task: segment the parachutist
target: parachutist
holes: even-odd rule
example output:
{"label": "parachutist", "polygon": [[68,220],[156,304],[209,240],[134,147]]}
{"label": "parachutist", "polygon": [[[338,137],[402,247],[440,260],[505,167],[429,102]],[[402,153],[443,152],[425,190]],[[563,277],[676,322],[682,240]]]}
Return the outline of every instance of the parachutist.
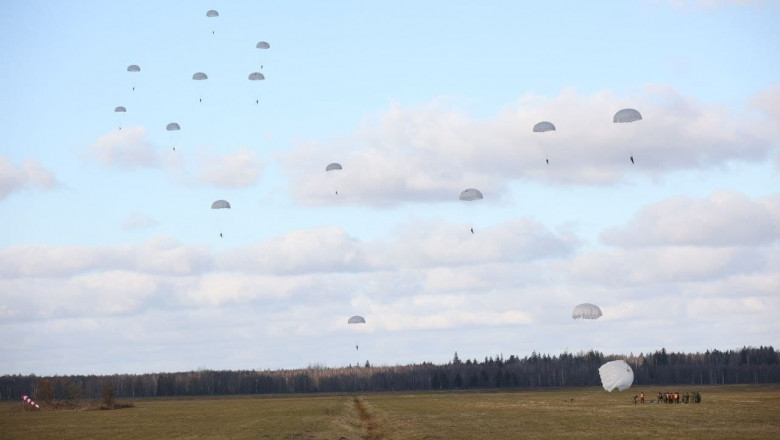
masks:
{"label": "parachutist", "polygon": [[630,156],[630,160],[632,164],[634,164],[634,160],[633,156]]}
{"label": "parachutist", "polygon": [[132,91],[136,90],[135,89],[134,85],[132,88]]}
{"label": "parachutist", "polygon": [[175,147],[172,147],[172,149],[175,153],[176,150]]}
{"label": "parachutist", "polygon": [[263,65],[261,65],[260,68],[263,69]]}
{"label": "parachutist", "polygon": [[356,350],[359,350],[358,345],[356,345]]}
{"label": "parachutist", "polygon": [[202,103],[202,98],[199,98],[199,102]]}
{"label": "parachutist", "polygon": [[220,237],[223,238],[223,234],[221,233],[220,232]]}
{"label": "parachutist", "polygon": [[546,159],[546,162],[549,166],[549,159]]}
{"label": "parachutist", "polygon": [[470,230],[472,234],[474,234],[474,230],[472,227]]}
{"label": "parachutist", "polygon": [[338,195],[339,195],[337,190],[336,192],[335,190],[335,194]]}
{"label": "parachutist", "polygon": [[259,104],[259,100],[256,100],[256,104]]}

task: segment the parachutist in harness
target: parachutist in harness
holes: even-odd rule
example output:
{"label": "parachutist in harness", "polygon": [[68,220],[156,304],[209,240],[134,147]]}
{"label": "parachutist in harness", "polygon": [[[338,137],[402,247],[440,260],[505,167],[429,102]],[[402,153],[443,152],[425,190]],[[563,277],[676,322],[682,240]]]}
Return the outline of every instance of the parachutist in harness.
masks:
{"label": "parachutist in harness", "polygon": [[358,345],[356,345],[356,350],[359,350]]}
{"label": "parachutist in harness", "polygon": [[220,237],[223,238],[223,234],[221,233],[220,232]]}
{"label": "parachutist in harness", "polygon": [[335,194],[338,195],[339,195],[337,190],[336,192],[335,190]]}
{"label": "parachutist in harness", "polygon": [[470,230],[472,234],[474,234],[474,230],[472,227]]}
{"label": "parachutist in harness", "polygon": [[634,164],[634,160],[633,156],[630,156],[631,163]]}
{"label": "parachutist in harness", "polygon": [[546,159],[546,162],[549,166],[549,159]]}

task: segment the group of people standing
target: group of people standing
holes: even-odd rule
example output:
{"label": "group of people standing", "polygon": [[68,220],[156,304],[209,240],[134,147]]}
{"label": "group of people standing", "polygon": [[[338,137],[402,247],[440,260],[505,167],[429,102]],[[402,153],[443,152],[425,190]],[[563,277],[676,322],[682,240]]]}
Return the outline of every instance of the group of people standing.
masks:
{"label": "group of people standing", "polygon": [[[652,401],[653,404],[662,403],[701,403],[701,395],[699,391],[691,392],[686,392],[682,394],[678,392],[661,392],[659,391],[657,395],[657,399]],[[644,392],[640,392],[640,395],[633,395],[634,403],[645,403],[645,399]]]}

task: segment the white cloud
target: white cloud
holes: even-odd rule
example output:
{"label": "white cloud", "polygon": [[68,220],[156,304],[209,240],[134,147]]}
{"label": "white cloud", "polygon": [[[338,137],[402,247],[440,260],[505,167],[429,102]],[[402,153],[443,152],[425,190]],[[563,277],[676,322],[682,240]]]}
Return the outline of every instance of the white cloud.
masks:
{"label": "white cloud", "polygon": [[38,188],[41,189],[50,189],[57,186],[57,182],[52,172],[44,168],[37,160],[31,159],[26,160],[17,166],[5,155],[0,158],[0,200],[4,199],[12,193],[24,189]]}
{"label": "white cloud", "polygon": [[[516,104],[485,120],[478,120],[439,101],[413,109],[393,107],[376,122],[324,145],[304,143],[280,159],[292,183],[292,194],[303,203],[316,204],[332,202],[334,187],[344,202],[378,205],[418,201],[450,200],[466,187],[475,187],[499,197],[505,180],[520,179],[569,184],[610,185],[636,173],[654,177],[676,170],[718,166],[733,160],[756,161],[765,159],[777,145],[778,133],[765,115],[752,112],[736,112],[683,95],[669,86],[647,86],[642,95],[623,100],[606,91],[583,95],[568,89],[552,99],[528,94],[521,97]],[[627,107],[637,108],[643,115],[643,120],[628,124],[613,124],[612,117],[617,110]],[[553,121],[557,128],[556,132],[532,133],[533,124],[543,120]],[[324,173],[324,165],[334,161],[340,162],[345,168],[338,172]],[[629,156],[634,156],[636,165],[630,163]]]}
{"label": "white cloud", "polygon": [[121,130],[113,130],[98,138],[90,147],[90,153],[101,163],[108,166],[126,169],[147,168],[159,168],[164,162],[158,151],[146,139],[146,129],[140,125],[136,127],[126,127]]}
{"label": "white cloud", "polygon": [[218,187],[235,188],[247,187],[255,184],[261,175],[262,169],[262,163],[250,149],[242,147],[235,152],[222,156],[211,156],[201,161],[200,165],[199,178],[203,181],[207,182]]}
{"label": "white cloud", "polygon": [[686,197],[675,197],[643,208],[627,226],[606,231],[601,235],[604,242],[613,246],[628,247],[662,245],[735,246],[767,245],[780,238],[780,195],[754,201],[739,193],[727,191],[719,191],[704,199],[697,200]]}

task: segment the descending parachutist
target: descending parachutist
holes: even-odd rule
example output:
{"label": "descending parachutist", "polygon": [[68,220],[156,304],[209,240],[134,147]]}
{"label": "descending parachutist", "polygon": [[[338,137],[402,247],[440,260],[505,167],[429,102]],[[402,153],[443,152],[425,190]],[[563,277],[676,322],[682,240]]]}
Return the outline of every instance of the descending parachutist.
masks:
{"label": "descending parachutist", "polygon": [[259,100],[256,100],[256,104],[259,104]]}
{"label": "descending parachutist", "polygon": [[220,232],[220,237],[223,238],[223,234],[221,233]]}
{"label": "descending parachutist", "polygon": [[202,103],[202,98],[199,98],[199,102]]}
{"label": "descending parachutist", "polygon": [[634,160],[633,156],[630,156],[631,163],[634,164]]}
{"label": "descending parachutist", "polygon": [[338,195],[339,195],[337,190],[336,192],[335,190],[335,194]]}
{"label": "descending parachutist", "polygon": [[474,230],[472,227],[470,230],[472,234],[474,234]]}
{"label": "descending parachutist", "polygon": [[176,150],[175,147],[172,147],[172,149],[175,153]]}
{"label": "descending parachutist", "polygon": [[546,159],[546,162],[549,166],[549,159]]}
{"label": "descending parachutist", "polygon": [[359,350],[358,345],[356,345],[356,350]]}

